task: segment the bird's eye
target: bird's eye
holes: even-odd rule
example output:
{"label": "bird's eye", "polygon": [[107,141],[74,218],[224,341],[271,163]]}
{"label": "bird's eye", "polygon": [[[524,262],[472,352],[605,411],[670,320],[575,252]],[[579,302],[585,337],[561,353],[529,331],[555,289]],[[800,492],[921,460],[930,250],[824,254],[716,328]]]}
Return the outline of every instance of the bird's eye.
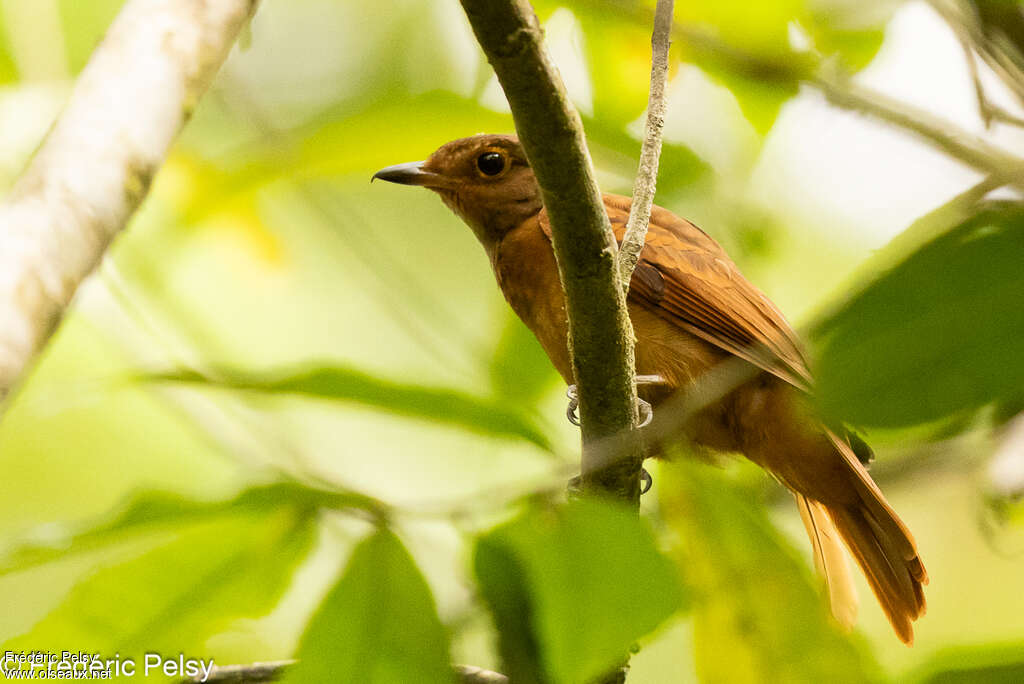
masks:
{"label": "bird's eye", "polygon": [[503,155],[497,152],[488,152],[479,156],[477,160],[477,166],[480,172],[488,176],[495,176],[501,173],[505,167],[505,159]]}

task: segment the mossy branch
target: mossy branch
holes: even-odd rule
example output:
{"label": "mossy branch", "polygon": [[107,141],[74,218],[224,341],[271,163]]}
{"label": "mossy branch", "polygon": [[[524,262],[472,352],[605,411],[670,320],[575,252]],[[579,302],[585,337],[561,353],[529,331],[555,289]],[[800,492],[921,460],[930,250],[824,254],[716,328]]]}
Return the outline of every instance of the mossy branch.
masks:
{"label": "mossy branch", "polygon": [[[582,483],[584,491],[600,492],[638,504],[642,451],[636,436],[637,407],[634,379],[633,332],[618,274],[616,242],[598,189],[579,116],[566,96],[564,86],[544,47],[541,28],[530,4],[525,0],[461,0],[478,41],[495,72],[510,105],[519,138],[537,178],[552,227],[553,243],[566,299],[571,354],[579,397],[583,438]],[[609,466],[603,459],[595,459],[587,445],[609,438],[620,440],[622,457]]]}

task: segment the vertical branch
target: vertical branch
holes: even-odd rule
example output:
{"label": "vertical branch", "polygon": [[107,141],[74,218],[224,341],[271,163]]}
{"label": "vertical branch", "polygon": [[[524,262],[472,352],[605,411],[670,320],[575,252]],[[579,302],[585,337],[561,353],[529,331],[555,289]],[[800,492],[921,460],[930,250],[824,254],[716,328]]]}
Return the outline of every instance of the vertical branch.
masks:
{"label": "vertical branch", "polygon": [[644,244],[656,189],[657,175],[662,143],[662,134],[667,110],[666,91],[673,20],[674,0],[657,0],[652,37],[652,57],[651,80],[645,130],[637,176],[635,180],[629,217],[618,257],[619,276],[624,293],[628,293],[631,277]]}
{"label": "vertical branch", "polygon": [[[583,490],[604,493],[638,505],[642,450],[634,437],[637,414],[634,378],[633,333],[618,275],[616,242],[596,183],[579,116],[567,98],[562,80],[547,54],[538,20],[528,0],[461,0],[477,40],[495,71],[511,108],[519,137],[537,179],[552,227],[553,243],[565,295],[573,368],[579,396],[584,447],[581,466]],[[612,440],[618,457],[610,465],[593,446],[603,440]]]}

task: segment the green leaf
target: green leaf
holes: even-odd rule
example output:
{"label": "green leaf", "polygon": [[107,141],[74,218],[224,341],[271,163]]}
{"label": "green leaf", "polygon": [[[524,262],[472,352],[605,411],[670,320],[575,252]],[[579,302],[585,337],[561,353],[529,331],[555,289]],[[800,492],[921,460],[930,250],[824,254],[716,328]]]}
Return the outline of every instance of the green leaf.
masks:
{"label": "green leaf", "polygon": [[745,117],[760,135],[766,134],[774,124],[784,104],[799,92],[797,80],[782,79],[771,81],[763,81],[742,73],[725,68],[710,60],[698,60],[698,62],[713,79],[730,90],[736,98],[738,104]]}
{"label": "green leaf", "polygon": [[817,24],[815,35],[815,44],[824,55],[838,55],[846,68],[851,71],[858,71],[866,66],[874,59],[881,47],[885,36],[884,30],[881,26],[847,30],[837,30],[822,24]]}
{"label": "green leaf", "polygon": [[297,483],[283,482],[247,489],[232,500],[207,502],[188,499],[176,493],[154,491],[138,495],[108,519],[83,525],[68,526],[55,538],[53,524],[47,524],[40,533],[30,532],[22,539],[11,544],[0,556],[0,575],[24,571],[41,564],[65,560],[76,554],[87,552],[143,535],[171,531],[184,525],[212,520],[241,513],[268,511],[285,504],[308,508],[358,508],[377,511],[382,505],[367,496],[352,492],[337,492],[315,489]]}
{"label": "green leaf", "polygon": [[582,501],[554,510],[532,510],[478,539],[473,563],[484,599],[490,608],[499,632],[500,648],[513,681],[571,683],[588,681],[618,666],[636,640],[646,635],[683,606],[683,596],[678,577],[670,561],[660,554],[648,525],[631,510],[606,502]]}
{"label": "green leaf", "polygon": [[[186,191],[176,195],[183,222],[199,222],[211,212],[249,196],[256,189],[283,178],[298,181],[357,173],[369,176],[375,169],[399,162],[424,158],[447,141],[481,132],[514,132],[511,116],[488,109],[473,100],[448,92],[435,91],[412,97],[395,95],[356,111],[330,111],[305,124],[264,141],[233,151],[229,162],[218,164],[192,156],[177,156],[174,169]],[[618,120],[596,117],[585,120],[588,139],[599,163],[613,166],[615,171],[631,178],[635,173],[641,143],[624,130],[635,116]],[[661,161],[661,184],[666,192],[697,179],[709,168],[684,145],[665,143]],[[297,149],[284,154],[282,140],[292,142]],[[646,94],[636,104],[637,115],[646,104]],[[410,132],[410,117],[421,123]],[[372,138],[374,145],[362,144]]]}
{"label": "green leaf", "polygon": [[668,521],[680,539],[676,556],[694,592],[694,636],[696,667],[702,681],[736,684],[767,682],[870,682],[880,680],[878,668],[853,639],[841,633],[829,616],[823,597],[815,589],[806,565],[768,520],[764,506],[751,496],[749,487],[741,489],[722,472],[703,464],[681,463],[662,471],[661,499]]}
{"label": "green leaf", "polygon": [[552,447],[546,435],[523,410],[491,398],[479,397],[453,389],[415,385],[378,378],[352,368],[323,365],[271,371],[257,374],[218,368],[215,378],[190,371],[144,376],[144,381],[186,383],[202,387],[297,395],[318,399],[357,403],[405,416],[452,425],[486,435],[524,439],[549,452]]}
{"label": "green leaf", "polygon": [[650,29],[637,23],[610,22],[604,13],[583,11],[579,15],[585,38],[583,44],[593,88],[593,109],[594,119],[607,122],[621,129],[641,115],[647,106],[651,65]]}
{"label": "green leaf", "polygon": [[477,102],[450,92],[433,91],[414,96],[389,90],[386,97],[374,91],[378,97],[357,108],[347,101],[296,127],[260,136],[252,142],[231,150],[224,160],[204,159],[193,150],[188,156],[178,157],[184,177],[180,182],[189,190],[176,196],[184,223],[198,222],[214,211],[269,184],[283,179],[300,182],[312,179],[357,174],[368,181],[373,172],[384,166],[424,158],[445,142],[483,131],[498,133],[514,131],[511,115],[485,108]]}
{"label": "green leaf", "polygon": [[1024,680],[1024,643],[957,648],[943,651],[929,660],[920,670],[921,675],[913,680],[921,684],[1016,684]]}
{"label": "green leaf", "polygon": [[356,547],[342,577],[330,591],[306,629],[296,655],[298,663],[286,673],[284,683],[306,684],[313,682],[359,682],[364,684],[451,683],[453,678],[449,659],[447,634],[438,617],[430,590],[411,557],[397,537],[387,529],[380,529]]}
{"label": "green leaf", "polygon": [[294,569],[307,556],[314,538],[316,509],[284,504],[237,511],[175,530],[165,542],[134,558],[103,567],[76,585],[66,599],[29,632],[5,644],[5,649],[56,651],[70,649],[135,658],[141,665],[143,653],[183,654],[192,658],[209,658],[206,640],[239,618],[261,616],[271,611],[290,582]]}
{"label": "green leaf", "polygon": [[498,630],[498,646],[504,671],[511,681],[523,684],[539,684],[548,680],[544,670],[542,649],[534,625],[534,607],[531,600],[532,595],[527,572],[514,551],[501,543],[494,543],[487,537],[478,542],[475,553],[476,574],[481,593],[488,606],[494,623]]}
{"label": "green leaf", "polygon": [[[986,206],[970,218],[931,239],[876,277],[812,332],[818,347],[818,392],[823,412],[863,426],[904,427],[930,422],[1017,396],[1024,383],[1024,358],[1020,353],[1020,341],[1024,336],[1024,309],[1021,305],[1024,277],[1019,258],[1024,251],[1024,206],[1005,203]],[[897,239],[889,249],[905,253],[903,241]]]}

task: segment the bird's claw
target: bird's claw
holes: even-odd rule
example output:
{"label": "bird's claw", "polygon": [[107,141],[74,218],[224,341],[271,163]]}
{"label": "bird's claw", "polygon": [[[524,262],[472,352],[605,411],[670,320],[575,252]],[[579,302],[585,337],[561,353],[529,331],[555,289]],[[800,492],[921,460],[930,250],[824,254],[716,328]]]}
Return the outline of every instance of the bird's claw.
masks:
{"label": "bird's claw", "polygon": [[[574,383],[568,386],[566,394],[569,400],[567,405],[566,416],[570,423],[576,426],[581,426],[577,412],[579,405],[578,389]],[[639,421],[638,428],[644,428],[653,421],[653,409],[650,403],[642,398],[638,398]],[[664,377],[657,375],[637,375],[634,380],[637,386],[665,383]]]}
{"label": "bird's claw", "polygon": [[640,494],[642,495],[647,493],[653,487],[653,479],[649,472],[645,468],[641,468],[640,474],[641,484],[641,489]]}
{"label": "bird's claw", "polygon": [[[582,477],[578,475],[569,480],[567,484],[567,495],[570,500],[578,499],[581,495],[583,490],[582,483]],[[640,475],[641,487],[640,494],[644,495],[653,487],[653,478],[645,468],[641,468]]]}
{"label": "bird's claw", "polygon": [[639,419],[638,428],[644,428],[652,422],[653,418],[653,409],[651,404],[642,398],[638,398]]}
{"label": "bird's claw", "polygon": [[570,479],[567,485],[567,496],[569,500],[575,500],[580,498],[583,492],[582,481],[582,475],[577,475]]}
{"label": "bird's claw", "polygon": [[577,417],[576,412],[579,406],[579,402],[577,390],[577,386],[573,384],[568,386],[566,393],[569,400],[566,413],[568,419],[570,423],[576,426],[580,426],[579,418]]}

